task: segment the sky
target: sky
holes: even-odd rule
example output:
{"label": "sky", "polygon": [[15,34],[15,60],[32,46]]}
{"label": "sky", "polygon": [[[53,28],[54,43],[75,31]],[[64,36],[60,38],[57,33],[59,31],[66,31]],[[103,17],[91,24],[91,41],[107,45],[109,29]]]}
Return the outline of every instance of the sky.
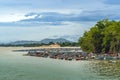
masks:
{"label": "sky", "polygon": [[20,40],[32,40],[39,41],[46,38],[64,38],[72,41],[76,41],[80,38],[79,37],[83,35],[84,31],[90,30],[89,29],[93,26],[94,26],[97,21],[100,20],[107,18],[107,19],[114,20],[119,20],[120,18],[120,0],[0,0],[0,42],[8,42]]}

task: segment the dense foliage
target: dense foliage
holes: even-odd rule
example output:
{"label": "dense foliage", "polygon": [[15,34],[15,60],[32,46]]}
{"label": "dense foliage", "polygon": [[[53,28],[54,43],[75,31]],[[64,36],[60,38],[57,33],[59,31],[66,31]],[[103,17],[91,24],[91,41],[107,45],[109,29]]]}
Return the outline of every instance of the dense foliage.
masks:
{"label": "dense foliage", "polygon": [[107,19],[103,19],[105,20],[98,21],[90,30],[85,32],[83,36],[81,37],[80,38],[78,42],[79,42],[79,44],[83,50],[87,52],[100,53],[119,53],[120,51],[120,21],[111,21]]}

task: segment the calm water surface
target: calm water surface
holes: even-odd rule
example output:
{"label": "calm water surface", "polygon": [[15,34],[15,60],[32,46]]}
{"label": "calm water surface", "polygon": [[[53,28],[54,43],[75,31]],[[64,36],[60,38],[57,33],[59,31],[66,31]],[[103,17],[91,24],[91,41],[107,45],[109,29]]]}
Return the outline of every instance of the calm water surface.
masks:
{"label": "calm water surface", "polygon": [[8,47],[10,48],[1,47],[0,50],[0,80],[120,80],[120,63],[109,63],[105,61],[72,61],[58,60],[46,58],[34,57],[27,56],[23,56],[21,55],[26,53],[16,52],[12,52],[12,50],[21,49],[23,49],[19,47],[17,48]]}

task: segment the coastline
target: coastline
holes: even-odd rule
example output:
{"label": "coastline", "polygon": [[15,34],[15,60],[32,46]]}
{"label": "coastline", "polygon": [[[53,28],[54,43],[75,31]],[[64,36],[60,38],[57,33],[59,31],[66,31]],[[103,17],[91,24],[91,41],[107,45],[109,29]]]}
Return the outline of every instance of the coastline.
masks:
{"label": "coastline", "polygon": [[[12,57],[16,56],[15,57],[21,57],[22,58],[22,57],[25,57],[27,58],[30,57],[30,58],[38,58],[39,59],[39,58],[44,60],[48,60],[49,59],[49,60],[55,60],[55,61],[67,61],[67,62],[70,61],[71,62],[71,61],[74,62],[75,61],[75,62],[81,62],[81,61],[85,61],[85,62],[88,61],[89,62],[90,61],[91,62],[92,61],[92,62],[99,62],[99,61],[103,61],[104,62],[105,61],[106,62],[107,61],[107,62],[113,62],[116,61],[116,59],[115,59],[111,61],[111,60],[105,60],[103,59],[103,60],[99,60],[99,59],[86,59],[85,60],[83,59],[83,60],[77,60],[77,61],[75,59],[72,59],[72,60],[65,60],[65,59],[54,59],[54,58],[47,57],[47,58],[46,57],[30,56],[28,54],[27,56],[23,56],[27,54],[27,52],[21,52],[21,51],[18,51],[18,52],[13,52],[13,50],[25,50],[25,49],[28,49],[29,50],[29,49],[40,49],[41,47],[0,47],[0,51],[1,51],[1,53],[4,53],[5,52],[6,54],[5,55],[8,55]],[[119,62],[120,60],[117,60]],[[10,54],[7,54],[10,53]],[[2,55],[2,54],[1,54]],[[7,56],[6,56],[7,57]]]}
{"label": "coastline", "polygon": [[75,61],[84,60],[91,60],[89,61],[94,60],[120,60],[120,57],[115,55],[114,56],[110,54],[96,54],[83,52],[80,47],[30,47],[24,48],[24,47],[20,49],[16,49],[16,51],[14,48],[13,52],[24,52],[26,53],[22,55],[27,56],[32,56],[46,58],[58,59],[63,60],[70,60],[68,61],[77,60]]}

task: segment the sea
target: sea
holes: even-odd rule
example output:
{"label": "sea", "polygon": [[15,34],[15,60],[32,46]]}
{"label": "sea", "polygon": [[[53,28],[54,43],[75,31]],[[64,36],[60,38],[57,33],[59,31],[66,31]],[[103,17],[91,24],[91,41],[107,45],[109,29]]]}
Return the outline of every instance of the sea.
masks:
{"label": "sea", "polygon": [[70,61],[62,60],[46,58],[36,57],[29,56],[25,56],[23,55],[27,53],[25,52],[13,52],[13,50],[30,49],[32,49],[32,47],[26,48],[28,47],[0,47],[0,80],[120,80],[120,63],[119,61],[111,63],[108,62],[110,61],[98,61],[92,60],[90,61],[86,60],[74,61],[76,60]]}

